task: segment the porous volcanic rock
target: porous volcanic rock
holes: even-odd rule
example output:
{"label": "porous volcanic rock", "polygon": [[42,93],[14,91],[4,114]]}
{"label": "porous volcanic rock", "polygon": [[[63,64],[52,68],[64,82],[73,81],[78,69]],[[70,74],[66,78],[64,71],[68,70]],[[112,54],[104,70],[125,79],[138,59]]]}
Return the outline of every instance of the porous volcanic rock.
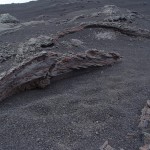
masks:
{"label": "porous volcanic rock", "polygon": [[33,58],[26,61],[25,61],[19,65],[10,69],[10,70],[0,75],[0,96],[1,94],[0,100],[3,100],[9,96],[10,96],[15,93],[29,89],[38,88],[38,87],[43,88],[50,84],[50,81],[52,77],[60,76],[78,69],[85,68],[87,68],[95,66],[100,67],[112,65],[120,59],[120,55],[116,53],[112,52],[110,53],[106,53],[103,51],[93,50],[89,50],[84,53],[72,54],[63,54],[52,52],[42,52],[32,57]]}
{"label": "porous volcanic rock", "polygon": [[13,16],[8,13],[4,14],[0,14],[0,23],[19,23],[19,20]]}
{"label": "porous volcanic rock", "polygon": [[16,62],[19,63],[23,61],[25,59],[29,58],[30,56],[39,52],[41,52],[41,48],[43,48],[53,46],[54,43],[53,42],[52,38],[48,36],[41,35],[36,38],[32,38],[27,41],[28,42],[22,43],[20,44],[17,52],[16,58]]}

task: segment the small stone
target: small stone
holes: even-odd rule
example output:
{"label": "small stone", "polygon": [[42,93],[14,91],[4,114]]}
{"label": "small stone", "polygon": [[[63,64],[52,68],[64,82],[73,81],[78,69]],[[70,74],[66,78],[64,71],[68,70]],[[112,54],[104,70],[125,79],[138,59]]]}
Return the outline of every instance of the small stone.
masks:
{"label": "small stone", "polygon": [[134,133],[127,133],[127,136],[131,138],[135,138],[136,136],[136,134]]}
{"label": "small stone", "polygon": [[108,144],[108,141],[104,141],[106,142],[100,147],[100,150],[104,150],[104,148],[106,148]]}
{"label": "small stone", "polygon": [[99,133],[98,131],[95,132],[97,136]]}
{"label": "small stone", "polygon": [[150,150],[150,145],[146,145],[142,147],[141,146],[140,150]]}
{"label": "small stone", "polygon": [[148,124],[148,120],[144,120],[140,122],[139,127],[142,128],[147,128]]}
{"label": "small stone", "polygon": [[109,15],[117,13],[119,10],[119,8],[117,6],[113,5],[106,5],[102,8],[102,12],[105,14],[109,14]]}
{"label": "small stone", "polygon": [[110,146],[111,145],[106,145],[108,146],[104,149],[107,150],[113,150],[115,149]]}
{"label": "small stone", "polygon": [[39,138],[37,138],[36,141],[38,142],[42,139]]}
{"label": "small stone", "polygon": [[150,100],[147,100],[147,105],[150,109]]}
{"label": "small stone", "polygon": [[71,39],[71,41],[72,45],[78,47],[84,44],[85,43],[80,40],[76,39]]}

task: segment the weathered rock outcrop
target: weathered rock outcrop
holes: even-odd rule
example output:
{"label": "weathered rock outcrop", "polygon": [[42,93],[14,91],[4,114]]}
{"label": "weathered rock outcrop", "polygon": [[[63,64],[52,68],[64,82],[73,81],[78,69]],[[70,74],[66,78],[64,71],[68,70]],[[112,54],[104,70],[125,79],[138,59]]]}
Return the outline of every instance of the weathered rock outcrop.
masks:
{"label": "weathered rock outcrop", "polygon": [[12,16],[8,13],[4,14],[0,14],[0,23],[19,23],[19,20],[13,16]]}
{"label": "weathered rock outcrop", "polygon": [[105,20],[103,21],[112,22],[119,22],[132,23],[135,19],[136,18],[139,16],[137,12],[134,12],[127,9],[120,8],[114,5],[106,5],[103,7],[97,12],[91,14],[91,17],[101,17]]}
{"label": "weathered rock outcrop", "polygon": [[139,127],[142,131],[144,142],[145,145],[139,149],[142,150],[149,150],[150,148],[150,100],[148,100],[146,105],[142,110],[142,114],[140,118],[140,120]]}
{"label": "weathered rock outcrop", "polygon": [[135,18],[136,16],[137,18],[137,13],[135,12],[133,12],[129,10],[123,10],[118,7],[114,5],[107,5],[102,8],[102,13],[106,14],[108,16],[103,20],[111,22],[127,22],[131,23]]}
{"label": "weathered rock outcrop", "polygon": [[[40,52],[42,48],[51,47],[55,46],[59,42],[59,38],[60,39],[70,34],[76,33],[86,29],[93,28],[97,28],[108,29],[113,30],[114,34],[116,31],[129,36],[139,37],[146,38],[150,39],[150,32],[149,30],[139,29],[135,27],[131,27],[127,25],[123,25],[120,23],[116,22],[85,22],[71,28],[66,29],[53,35],[49,35],[47,36],[43,35],[37,36],[39,37],[29,39],[29,40],[24,43],[19,44],[18,50],[14,52],[15,53],[9,55],[9,57],[5,57],[8,56],[3,54],[5,54],[4,51],[0,59],[0,62],[3,62],[7,60],[7,58],[10,58],[15,56],[15,61],[17,64],[22,62],[32,56]],[[64,45],[67,45],[70,49],[72,46],[79,47],[83,47],[83,42],[76,39],[72,39],[69,43],[69,41],[61,41],[60,43]],[[102,35],[96,35],[96,37],[99,41],[99,38],[110,38],[108,39],[112,38],[107,36],[110,36],[106,33]],[[113,38],[115,37],[115,33],[114,35],[109,35]]]}
{"label": "weathered rock outcrop", "polygon": [[44,47],[42,48],[53,46],[54,42],[53,44],[53,39],[49,36],[45,36],[41,35],[36,38],[32,38],[27,41],[28,42],[22,43],[20,44],[17,52],[16,58],[16,62],[20,63],[21,62],[25,59],[37,53],[41,52],[41,48]]}
{"label": "weathered rock outcrop", "polygon": [[94,50],[89,50],[84,53],[72,54],[63,54],[51,52],[43,52],[39,54],[34,56],[33,58],[29,60],[24,62],[18,66],[13,68],[7,72],[3,73],[0,78],[0,101],[3,100],[9,96],[13,95],[15,93],[29,89],[38,88],[43,88],[51,83],[50,82],[50,81],[52,77],[54,77],[65,74],[77,69],[86,68],[94,66],[98,66],[99,67],[111,65],[119,60],[120,58],[119,54],[115,53],[106,53],[102,51]]}
{"label": "weathered rock outcrop", "polygon": [[69,28],[62,32],[57,33],[53,38],[53,41],[58,40],[58,39],[63,37],[69,34],[71,34],[81,31],[85,29],[92,28],[99,28],[110,29],[121,33],[129,36],[139,37],[146,38],[150,39],[150,31],[145,29],[141,29],[139,28],[133,27],[126,25],[122,25],[121,23],[109,22],[84,22],[77,26],[70,28]]}

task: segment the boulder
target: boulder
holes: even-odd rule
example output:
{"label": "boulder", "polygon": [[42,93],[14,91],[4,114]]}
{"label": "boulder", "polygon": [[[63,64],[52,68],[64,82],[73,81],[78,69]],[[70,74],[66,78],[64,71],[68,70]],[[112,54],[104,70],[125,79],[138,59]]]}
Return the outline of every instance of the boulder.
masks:
{"label": "boulder", "polygon": [[19,23],[19,20],[13,16],[12,16],[8,13],[4,14],[0,14],[0,23]]}

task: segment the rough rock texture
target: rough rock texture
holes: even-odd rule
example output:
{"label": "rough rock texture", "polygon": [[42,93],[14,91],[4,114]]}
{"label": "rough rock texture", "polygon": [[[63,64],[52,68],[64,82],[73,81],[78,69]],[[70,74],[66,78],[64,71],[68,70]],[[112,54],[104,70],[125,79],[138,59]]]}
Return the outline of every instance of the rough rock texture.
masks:
{"label": "rough rock texture", "polygon": [[150,104],[149,106],[150,102],[148,99],[146,106],[142,109],[142,115],[141,115],[139,127],[143,129],[148,127],[150,124],[149,125],[150,121]]}
{"label": "rough rock texture", "polygon": [[112,40],[116,39],[116,35],[115,32],[111,31],[107,31],[103,32],[95,33],[96,40],[97,39],[99,40],[104,39]]}
{"label": "rough rock texture", "polygon": [[115,14],[119,12],[119,8],[117,6],[113,5],[105,5],[102,9],[102,13],[104,13],[110,15],[111,15]]}
{"label": "rough rock texture", "polygon": [[114,22],[127,22],[131,23],[135,18],[136,16],[137,18],[137,14],[136,13],[129,10],[125,10],[125,11],[122,10],[118,7],[114,5],[107,5],[102,8],[102,13],[107,14],[105,15],[109,16],[104,19],[105,21]]}
{"label": "rough rock texture", "polygon": [[119,23],[111,22],[113,23],[107,22],[86,22],[84,23],[83,23],[77,26],[70,28],[69,28],[62,32],[57,33],[55,37],[54,35],[54,41],[59,39],[60,38],[61,38],[69,34],[71,34],[81,31],[85,29],[92,28],[98,28],[111,29],[115,31],[117,31],[123,34],[130,36],[140,37],[147,38],[149,39],[150,37],[150,31],[148,30],[138,28],[134,27],[131,27],[127,25],[123,25]]}
{"label": "rough rock texture", "polygon": [[[109,22],[86,22],[74,27],[73,27],[57,33],[55,35],[45,36],[41,35],[36,38],[32,38],[27,41],[28,42],[22,43],[20,44],[16,54],[15,61],[18,63],[20,63],[27,59],[33,55],[39,53],[37,52],[41,52],[41,48],[52,47],[57,43],[59,39],[64,37],[68,35],[68,34],[72,34],[86,29],[99,28],[110,29],[114,31],[116,31],[129,36],[139,37],[146,38],[150,39],[150,31],[148,30],[139,29],[135,27],[131,27],[126,25],[122,25],[121,23]],[[62,42],[62,44],[64,44],[71,48],[73,46],[80,47],[78,46],[82,47],[83,42],[77,39],[71,39],[71,42],[65,41]],[[106,33],[101,33],[97,35],[96,36],[97,39],[111,39],[115,38],[115,34],[112,33],[114,32],[104,32]]]}
{"label": "rough rock texture", "polygon": [[[110,146],[108,141],[104,141],[106,142],[101,146],[99,150],[116,150],[116,149]],[[119,150],[125,150],[121,148],[120,148]]]}
{"label": "rough rock texture", "polygon": [[118,54],[114,53],[105,53],[102,51],[94,50],[90,50],[85,53],[81,54],[80,53],[76,55],[72,54],[64,55],[51,52],[47,53],[43,52],[39,54],[28,61],[24,62],[18,66],[2,74],[0,80],[0,96],[1,94],[0,100],[2,100],[11,95],[20,91],[25,91],[23,90],[30,89],[40,87],[44,88],[46,86],[50,84],[50,78],[55,77],[63,74],[68,73],[75,69],[86,68],[94,66],[102,67],[103,66],[107,66],[112,64],[116,62],[120,57]]}
{"label": "rough rock texture", "polygon": [[150,149],[150,145],[146,145],[142,147],[141,146],[140,150],[149,150]]}
{"label": "rough rock texture", "polygon": [[149,150],[150,148],[150,100],[148,100],[146,105],[142,110],[142,114],[140,119],[139,128],[141,128],[144,140],[145,146],[140,148],[140,150]]}
{"label": "rough rock texture", "polygon": [[80,40],[76,39],[71,39],[71,44],[74,46],[78,47],[83,45],[85,43]]}
{"label": "rough rock texture", "polygon": [[106,141],[100,148],[100,150],[116,150],[108,144],[108,141]]}
{"label": "rough rock texture", "polygon": [[[109,22],[105,21],[107,22],[85,22],[80,24],[64,30],[53,35],[46,35],[48,36],[43,35],[37,36],[39,37],[29,39],[27,42],[19,44],[18,50],[12,54],[11,55],[10,53],[8,58],[6,53],[4,56],[5,52],[3,52],[3,56],[1,56],[1,62],[3,62],[15,55],[16,55],[15,60],[18,63],[20,63],[31,56],[38,53],[39,52],[41,52],[41,48],[52,47],[57,43],[59,39],[68,35],[69,34],[71,34],[82,31],[86,29],[98,28],[103,29],[108,29],[113,30],[113,32],[108,30],[107,32],[103,32],[95,35],[95,36],[98,40],[103,39],[115,39],[115,33],[116,31],[129,36],[139,37],[146,38],[150,39],[150,31],[148,30],[143,29],[135,27],[128,26],[127,24],[123,24],[119,22]],[[79,47],[83,47],[83,42],[77,39],[71,39],[69,43],[69,41],[65,41],[61,43],[65,45],[67,45],[70,49],[72,46]]]}
{"label": "rough rock texture", "polygon": [[0,14],[0,23],[19,23],[19,20],[13,16],[12,16],[8,13],[4,14]]}
{"label": "rough rock texture", "polygon": [[115,5],[106,5],[99,10],[101,11],[96,12],[91,14],[91,17],[96,17],[105,16],[104,21],[113,22],[131,23],[139,16],[138,13],[132,11],[127,9],[123,9],[118,7]]}
{"label": "rough rock texture", "polygon": [[17,52],[16,58],[16,62],[20,63],[21,62],[25,59],[26,59],[39,52],[41,52],[41,48],[49,47],[53,46],[54,43],[53,42],[51,37],[47,36],[39,35],[41,36],[39,36],[36,38],[32,38],[27,41],[28,42],[22,43],[20,44]]}

